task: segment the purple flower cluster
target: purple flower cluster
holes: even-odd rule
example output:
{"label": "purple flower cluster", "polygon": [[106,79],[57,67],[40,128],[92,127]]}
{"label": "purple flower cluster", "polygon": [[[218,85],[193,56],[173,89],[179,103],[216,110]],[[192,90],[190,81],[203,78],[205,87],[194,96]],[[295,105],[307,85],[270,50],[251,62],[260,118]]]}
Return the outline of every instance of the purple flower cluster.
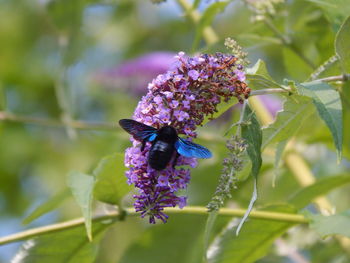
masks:
{"label": "purple flower cluster", "polygon": [[[188,57],[181,51],[175,58],[175,62],[167,73],[160,75],[148,85],[148,92],[140,101],[134,113],[133,119],[140,122],[158,129],[166,125],[172,125],[178,133],[193,138],[197,136],[196,127],[202,123],[206,115],[212,115],[216,110],[217,105],[222,101],[227,101],[234,96],[241,102],[249,96],[250,91],[245,82],[245,76],[242,65],[236,63],[237,59],[235,56],[218,53],[214,55],[202,55],[194,57]],[[141,151],[140,142],[131,137],[133,146],[126,150],[125,164],[129,169],[126,173],[129,184],[134,184],[140,194],[133,196],[136,200],[134,205],[137,212],[141,212],[141,217],[149,216],[150,223],[155,223],[156,219],[166,222],[168,216],[162,212],[164,208],[178,206],[182,209],[186,204],[186,196],[176,196],[180,190],[186,188],[190,178],[190,171],[181,166],[188,165],[194,168],[197,164],[196,159],[192,158],[179,157],[176,164],[179,168],[172,168],[172,160],[163,171],[157,171],[148,166],[147,158],[151,145],[147,144],[143,151]]]}

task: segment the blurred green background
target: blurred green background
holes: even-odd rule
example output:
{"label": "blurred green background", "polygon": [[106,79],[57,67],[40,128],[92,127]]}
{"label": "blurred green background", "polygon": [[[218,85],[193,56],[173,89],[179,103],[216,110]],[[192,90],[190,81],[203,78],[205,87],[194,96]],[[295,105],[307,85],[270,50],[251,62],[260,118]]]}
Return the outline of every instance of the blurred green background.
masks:
{"label": "blurred green background", "polygon": [[[130,117],[142,93],[146,92],[147,84],[153,77],[145,71],[152,69],[142,66],[130,75],[119,72],[127,61],[154,52],[207,52],[226,51],[223,42],[226,37],[234,37],[249,54],[250,61],[254,64],[259,58],[265,60],[270,73],[280,83],[285,78],[304,81],[316,67],[334,54],[333,41],[344,14],[336,14],[336,19],[314,1],[289,0],[279,6],[273,18],[274,22],[281,31],[288,33],[296,48],[303,51],[312,65],[302,60],[282,44],[280,39],[263,22],[252,22],[253,12],[241,1],[232,1],[212,22],[220,40],[217,44],[209,47],[203,41],[193,50],[196,28],[175,0],[156,5],[148,1],[124,0],[74,0],[0,0],[0,195],[0,237],[26,228],[66,220],[80,216],[80,212],[72,197],[68,198],[58,209],[25,226],[21,222],[35,207],[66,188],[66,174],[73,169],[89,173],[102,157],[115,152],[122,152],[129,144],[128,135],[120,131],[116,124],[119,119]],[[106,235],[100,247],[97,262],[146,262],[192,262],[196,256],[193,247],[202,236],[205,217],[173,215],[167,225],[148,226],[145,221],[136,218],[115,225]],[[200,129],[198,142],[213,150],[215,158],[207,161],[200,161],[199,167],[193,171],[190,186],[187,191],[190,205],[207,205],[214,191],[226,152],[222,136],[237,114],[228,119]],[[349,162],[343,161],[342,165],[337,166],[330,134],[321,121],[316,118],[298,133],[304,142],[310,143],[303,153],[318,178],[349,171]],[[288,242],[295,245],[314,262],[350,262],[348,257],[333,239],[321,240],[311,231],[297,227],[289,236]],[[260,184],[260,196],[257,205],[283,201],[300,187],[292,175],[282,166],[275,189],[271,185],[273,157],[266,155],[264,161]],[[77,129],[65,126],[64,122],[74,120],[114,124],[116,129]],[[251,181],[240,184],[237,191],[232,194],[236,206],[247,207],[251,192]],[[338,210],[345,209],[350,197],[344,193],[350,189],[341,188],[329,196]],[[0,247],[0,262],[9,262],[21,244],[12,244]],[[263,262],[291,262],[284,254],[275,249]],[[203,11],[215,1],[202,1],[198,9]],[[141,76],[137,83],[144,84],[144,91],[133,85],[133,79]],[[292,238],[300,234],[303,230],[307,238],[297,241]],[[338,73],[340,67],[336,66],[323,74]],[[311,135],[307,127],[316,127]],[[179,253],[173,250],[174,245]]]}

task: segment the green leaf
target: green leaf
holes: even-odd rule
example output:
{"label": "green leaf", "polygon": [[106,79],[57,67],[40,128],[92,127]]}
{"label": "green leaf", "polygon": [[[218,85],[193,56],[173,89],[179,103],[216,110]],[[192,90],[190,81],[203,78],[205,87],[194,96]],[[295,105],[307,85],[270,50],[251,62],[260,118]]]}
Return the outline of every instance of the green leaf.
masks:
{"label": "green leaf", "polygon": [[288,140],[284,140],[284,141],[279,142],[276,147],[275,157],[274,166],[274,174],[272,184],[274,188],[275,186],[275,184],[278,173],[280,162],[285,148],[288,142]]}
{"label": "green leaf", "polygon": [[204,232],[204,255],[203,255],[205,263],[207,260],[206,256],[206,252],[207,250],[209,245],[209,241],[211,237],[216,219],[218,214],[217,211],[213,211],[209,213],[206,224]]}
{"label": "green leaf", "polygon": [[289,138],[294,135],[298,128],[307,117],[314,112],[314,108],[312,104],[312,100],[306,97],[297,95],[293,95],[292,98],[290,97],[285,101],[283,106],[283,110],[278,113],[275,121],[266,128],[262,129],[263,137],[262,148],[265,148],[269,144],[283,141]]}
{"label": "green leaf", "polygon": [[84,219],[88,238],[92,241],[91,223],[92,213],[92,209],[93,189],[95,180],[92,176],[75,171],[69,172],[67,183],[71,190],[76,201],[81,208]]}
{"label": "green leaf", "polygon": [[339,214],[329,216],[317,215],[308,214],[307,217],[311,219],[310,227],[320,234],[323,238],[324,238],[330,235],[340,235],[345,236],[350,238],[350,212],[349,210]]}
{"label": "green leaf", "polygon": [[242,125],[242,137],[248,145],[247,150],[248,155],[251,160],[252,164],[251,174],[254,178],[254,186],[253,191],[250,202],[246,211],[238,226],[236,231],[236,235],[238,235],[243,225],[248,217],[250,213],[253,208],[254,204],[257,199],[257,177],[262,163],[261,152],[262,135],[260,125],[258,121],[254,112],[252,112],[248,104],[247,104],[244,110],[243,122],[248,123]]}
{"label": "green leaf", "polygon": [[18,252],[13,259],[13,262],[22,263],[40,263],[44,262],[57,263],[94,263],[97,253],[97,247],[99,242],[102,237],[103,232],[109,224],[98,223],[93,225],[93,231],[95,238],[93,242],[89,242],[83,227],[77,227],[57,232],[50,234],[46,234],[27,241],[23,244]]}
{"label": "green leaf", "polygon": [[126,169],[124,163],[124,154],[118,153],[105,157],[100,161],[97,167],[93,172],[93,174],[96,179],[94,190],[94,195],[97,200],[107,203],[120,205],[121,200],[127,193],[131,191],[132,187],[127,184],[127,180],[125,174]]}
{"label": "green leaf", "polygon": [[203,34],[205,27],[210,26],[217,15],[219,13],[224,11],[226,7],[229,2],[216,2],[212,4],[205,10],[200,19],[197,26],[196,27],[196,31],[195,38],[194,40],[192,50],[196,50],[199,44]]}
{"label": "green leaf", "polygon": [[343,138],[342,129],[343,131],[342,122],[342,105],[339,93],[332,88],[329,84],[321,82],[314,81],[314,82],[303,83],[298,86],[298,89],[301,94],[310,97],[315,105],[317,109],[319,115],[325,122],[331,132],[337,152],[338,161],[340,161],[342,152],[342,144]]}
{"label": "green leaf", "polygon": [[284,140],[284,141],[279,142],[276,148],[275,159],[274,165],[275,169],[277,169],[280,163],[280,161],[282,157],[284,150],[288,142],[288,140]]}
{"label": "green leaf", "polygon": [[62,191],[56,194],[48,200],[39,206],[32,212],[23,220],[23,224],[28,224],[45,214],[50,212],[59,206],[66,198],[70,196],[71,192],[67,188]]}
{"label": "green leaf", "polygon": [[337,1],[331,0],[307,0],[310,2],[314,3],[320,7],[322,9],[326,16],[333,26],[334,30],[337,31],[341,24],[349,14],[350,12],[350,8],[349,1],[347,0],[335,0]]}
{"label": "green leaf", "polygon": [[[264,256],[269,252],[270,248],[274,241],[288,230],[294,224],[284,222],[264,220],[262,219],[252,219],[245,223],[245,226],[237,237],[234,233],[236,227],[235,220],[232,220],[223,231],[221,234],[219,234],[209,248],[207,254],[210,263],[246,263],[255,262]],[[280,205],[278,206],[274,206],[266,207],[263,211],[294,213],[295,209],[287,205]]]}
{"label": "green leaf", "polygon": [[242,182],[248,179],[249,176],[251,172],[252,168],[252,161],[249,157],[247,152],[245,152],[242,156],[241,158],[243,167],[242,170],[236,172],[235,178],[236,177],[238,181]]}
{"label": "green leaf", "polygon": [[233,106],[238,103],[236,98],[232,98],[227,102],[222,102],[217,105],[217,111],[213,113],[215,114],[209,115],[207,115],[204,119],[202,123],[202,125],[204,125],[208,123],[210,121],[215,119],[219,117],[223,114]]}
{"label": "green leaf", "polygon": [[253,113],[249,106],[250,105],[246,105],[243,121],[249,123],[242,125],[242,137],[248,145],[247,152],[252,162],[252,167],[251,174],[256,178],[258,174],[262,163],[261,153],[262,135],[259,122],[256,117],[255,113]]}
{"label": "green leaf", "polygon": [[319,196],[327,194],[330,191],[336,188],[344,185],[350,183],[350,175],[339,175],[337,176],[332,176],[321,179],[309,186],[301,189],[297,192],[289,199],[289,203],[298,209],[305,207],[307,205],[313,200]]}
{"label": "green leaf", "polygon": [[247,68],[247,75],[259,75],[270,81],[274,81],[273,80],[269,73],[267,69],[266,64],[263,60],[259,59],[251,68]]}
{"label": "green leaf", "polygon": [[259,59],[253,67],[249,68],[247,68],[247,72],[246,76],[248,81],[249,81],[249,87],[256,90],[258,89],[269,88],[281,88],[281,86],[273,80],[273,79],[270,75],[266,67],[266,65],[264,61]]}
{"label": "green leaf", "polygon": [[[339,56],[343,70],[343,74],[344,73],[350,74],[350,16],[349,16],[342,25],[340,29],[337,33],[335,41],[335,51],[338,56]],[[349,6],[349,2],[347,5]]]}
{"label": "green leaf", "polygon": [[180,215],[172,214],[170,220],[165,224],[159,224],[147,228],[133,244],[129,246],[118,263],[156,263],[160,262],[173,263],[186,263],[201,262],[202,258],[203,240],[203,231],[206,219],[203,215]]}

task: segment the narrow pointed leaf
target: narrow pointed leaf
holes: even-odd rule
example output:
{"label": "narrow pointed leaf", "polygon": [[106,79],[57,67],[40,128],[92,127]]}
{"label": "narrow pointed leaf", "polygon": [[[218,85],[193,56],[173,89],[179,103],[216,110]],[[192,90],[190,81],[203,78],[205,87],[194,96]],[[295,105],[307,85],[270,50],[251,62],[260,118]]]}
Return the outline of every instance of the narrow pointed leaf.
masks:
{"label": "narrow pointed leaf", "polygon": [[350,238],[350,210],[349,210],[342,213],[330,216],[316,215],[314,215],[310,214],[306,216],[312,220],[310,226],[313,229],[317,232],[324,238],[331,235],[340,235],[345,236]]}
{"label": "narrow pointed leaf", "polygon": [[275,187],[276,180],[279,172],[279,167],[281,159],[283,155],[284,150],[288,142],[288,140],[284,140],[284,141],[279,142],[276,147],[275,157],[274,164],[274,174],[272,182],[272,186]]}
{"label": "narrow pointed leaf", "polygon": [[331,132],[333,138],[337,153],[338,161],[340,161],[342,152],[343,131],[342,120],[342,106],[341,99],[339,93],[332,88],[329,84],[322,82],[315,81],[313,82],[303,83],[297,87],[301,94],[312,98],[313,102],[317,109],[318,113],[321,118],[326,124]]}
{"label": "narrow pointed leaf", "polygon": [[238,235],[243,225],[247,219],[253,207],[258,195],[257,188],[257,178],[262,162],[261,151],[262,135],[260,125],[256,117],[255,113],[252,112],[248,104],[247,104],[244,110],[244,115],[243,120],[247,124],[242,125],[242,137],[248,145],[247,150],[248,155],[251,160],[252,164],[251,174],[254,178],[254,185],[252,195],[246,212],[240,222],[236,230],[236,235]]}
{"label": "narrow pointed leaf", "polygon": [[308,1],[313,3],[322,9],[326,17],[333,26],[333,30],[337,31],[341,25],[344,19],[349,15],[350,11],[350,6],[348,0],[308,0]]}
{"label": "narrow pointed leaf", "polygon": [[92,209],[93,189],[95,180],[92,176],[82,173],[76,171],[72,171],[68,176],[68,180],[67,183],[71,190],[76,201],[80,207],[85,220],[85,224],[88,238],[92,241],[91,223],[92,213]]}
{"label": "narrow pointed leaf", "polygon": [[253,113],[248,104],[246,107],[244,114],[244,121],[250,124],[242,125],[242,137],[248,145],[247,152],[252,162],[252,167],[251,174],[256,178],[258,174],[262,163],[261,153],[262,135],[260,125],[256,117],[255,113]]}
{"label": "narrow pointed leaf", "polygon": [[247,72],[246,76],[249,83],[248,83],[250,88],[257,90],[257,89],[272,88],[281,88],[281,86],[273,80],[273,79],[270,75],[266,67],[266,65],[264,61],[259,59],[253,67],[249,68],[247,68]]}
{"label": "narrow pointed leaf", "polygon": [[324,178],[319,180],[315,183],[307,187],[303,188],[296,193],[290,198],[289,203],[298,209],[302,208],[309,204],[312,200],[318,197],[326,194],[330,191],[336,188],[350,183],[350,175],[339,175],[337,176],[332,176]]}
{"label": "narrow pointed leaf", "polygon": [[208,250],[209,243],[212,233],[215,222],[218,214],[217,211],[213,211],[209,213],[206,224],[204,232],[204,262],[207,262],[206,254],[207,248]]}
{"label": "narrow pointed leaf", "polygon": [[276,148],[275,158],[274,167],[276,169],[277,169],[279,165],[285,148],[288,142],[288,140],[283,141],[279,142]]}
{"label": "narrow pointed leaf", "polygon": [[289,138],[294,135],[304,120],[314,112],[314,108],[312,104],[312,100],[306,97],[297,95],[293,95],[292,98],[288,98],[284,103],[282,111],[278,112],[277,116],[275,121],[267,127],[262,130],[263,136],[262,148],[265,148],[269,144],[283,141]]}

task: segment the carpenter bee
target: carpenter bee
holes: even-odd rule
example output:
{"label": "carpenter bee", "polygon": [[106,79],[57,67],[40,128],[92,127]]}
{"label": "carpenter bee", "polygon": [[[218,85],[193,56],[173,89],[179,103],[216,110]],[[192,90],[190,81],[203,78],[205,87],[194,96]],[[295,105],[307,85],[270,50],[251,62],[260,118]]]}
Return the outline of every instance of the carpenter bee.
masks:
{"label": "carpenter bee", "polygon": [[148,156],[148,164],[154,169],[159,171],[165,169],[172,157],[176,149],[176,155],[173,162],[173,167],[176,165],[177,159],[180,155],[191,158],[210,158],[212,155],[208,149],[200,145],[179,137],[174,127],[168,125],[158,129],[130,119],[123,119],[119,121],[120,126],[130,134],[138,141],[142,142],[141,151],[143,151],[147,141],[152,143]]}

